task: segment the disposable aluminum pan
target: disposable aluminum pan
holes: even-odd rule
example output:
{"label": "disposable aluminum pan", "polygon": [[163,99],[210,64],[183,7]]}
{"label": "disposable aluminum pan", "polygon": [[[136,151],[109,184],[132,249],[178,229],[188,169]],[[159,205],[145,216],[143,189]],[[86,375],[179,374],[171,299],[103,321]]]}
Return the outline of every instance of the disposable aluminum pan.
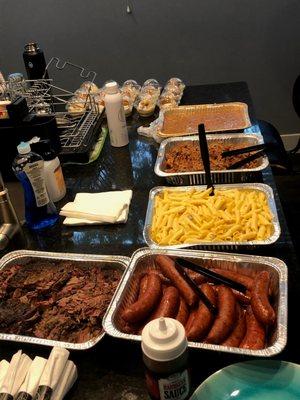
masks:
{"label": "disposable aluminum pan", "polygon": [[285,263],[277,258],[235,254],[189,250],[155,250],[147,248],[143,248],[136,251],[131,258],[130,264],[126,271],[110,305],[103,319],[103,326],[105,330],[109,335],[122,339],[136,341],[140,341],[142,336],[122,332],[122,325],[121,314],[125,307],[131,304],[136,300],[138,293],[140,276],[150,268],[157,268],[154,262],[154,256],[160,254],[185,258],[208,268],[212,267],[240,272],[253,277],[258,271],[267,270],[270,274],[270,288],[273,295],[274,301],[273,305],[277,316],[277,321],[273,328],[269,331],[268,335],[266,348],[259,350],[253,350],[196,342],[189,342],[189,347],[193,348],[225,352],[244,355],[267,357],[273,356],[281,352],[285,347],[287,340],[287,267]]}
{"label": "disposable aluminum pan", "polygon": [[[248,113],[248,107],[246,103],[238,102],[230,102],[228,103],[202,104],[196,105],[186,105],[173,108],[166,110],[159,118],[159,124],[161,128],[157,133],[158,137],[163,138],[189,135],[198,133],[198,125],[203,122],[206,126],[206,132],[221,132],[228,131],[230,132],[247,128],[252,125]],[[172,121],[172,127],[176,122],[176,129],[175,133],[165,120],[168,115]]]}
{"label": "disposable aluminum pan", "polygon": [[[165,160],[167,152],[175,145],[190,142],[199,144],[198,136],[190,136],[188,137],[174,137],[166,139],[162,142],[161,142],[154,170],[157,175],[166,179],[169,184],[176,185],[191,185],[206,184],[205,171],[173,172],[165,172]],[[252,182],[256,180],[261,171],[265,169],[269,164],[268,158],[266,156],[259,158],[260,162],[257,168],[244,168],[232,170],[215,170],[211,171],[212,181],[217,184],[227,183]],[[262,144],[264,143],[262,135],[250,134],[236,134],[214,134],[207,135],[207,139],[208,143],[216,142],[228,145],[236,145],[243,144],[243,146],[250,146]]]}
{"label": "disposable aluminum pan", "polygon": [[174,249],[179,248],[212,248],[220,250],[235,249],[239,246],[246,246],[253,247],[251,246],[269,245],[277,241],[281,232],[273,191],[271,187],[265,184],[259,183],[242,183],[238,184],[215,185],[215,189],[250,189],[263,191],[267,197],[269,206],[273,216],[273,234],[268,239],[262,240],[244,241],[246,242],[236,241],[228,241],[214,242],[200,241],[192,243],[187,243],[172,245],[161,245],[154,241],[151,236],[151,226],[154,213],[154,198],[165,190],[172,191],[189,191],[193,188],[201,190],[205,190],[207,186],[198,186],[190,187],[192,186],[169,187],[162,186],[153,188],[150,192],[143,234],[146,242],[149,247],[154,248]]}
{"label": "disposable aluminum pan", "polygon": [[[77,261],[88,264],[92,262],[99,265],[99,268],[103,268],[116,269],[124,272],[129,263],[130,259],[124,256],[104,255],[75,254],[71,253],[62,253],[22,250],[10,252],[0,260],[0,275],[2,270],[9,268],[13,264],[23,265],[26,264],[32,260],[36,261],[36,259],[57,261],[64,260]],[[103,337],[105,333],[103,329],[100,335],[83,343],[75,343],[52,340],[14,334],[0,333],[0,340],[6,340],[16,342],[26,343],[49,346],[53,347],[54,346],[75,350],[85,350],[90,348],[97,344]]]}

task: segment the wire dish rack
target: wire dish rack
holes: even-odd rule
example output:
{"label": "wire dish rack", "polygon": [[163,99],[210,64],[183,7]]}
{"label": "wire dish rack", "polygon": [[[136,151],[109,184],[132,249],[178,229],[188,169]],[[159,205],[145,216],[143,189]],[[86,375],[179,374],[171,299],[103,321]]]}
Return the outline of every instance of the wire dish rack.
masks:
{"label": "wire dish rack", "polygon": [[[100,109],[96,103],[92,94],[88,93],[84,99],[76,98],[76,104],[80,111],[71,111],[67,108],[75,97],[75,93],[62,88],[56,85],[52,79],[39,79],[33,80],[8,81],[6,83],[9,99],[14,100],[17,96],[22,96],[26,99],[28,107],[30,113],[39,116],[54,116],[56,120],[62,148],[61,154],[81,153],[89,150],[94,141],[95,135],[101,123],[103,108]],[[67,66],[76,69],[80,71],[80,77],[93,83],[96,77],[96,72],[87,70],[86,68],[79,66],[68,61],[61,61],[59,58],[55,57],[50,60],[46,68],[44,77],[50,66],[54,66],[57,70],[65,70]]]}

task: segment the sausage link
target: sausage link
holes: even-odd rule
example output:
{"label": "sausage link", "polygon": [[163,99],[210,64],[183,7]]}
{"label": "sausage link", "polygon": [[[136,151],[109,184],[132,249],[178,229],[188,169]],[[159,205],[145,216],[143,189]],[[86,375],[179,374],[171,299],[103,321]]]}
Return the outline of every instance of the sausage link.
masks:
{"label": "sausage link", "polygon": [[169,279],[161,273],[161,271],[157,269],[150,269],[146,272],[149,274],[157,274],[160,278],[162,282],[163,283],[168,285],[172,284],[171,283],[170,279]]}
{"label": "sausage link", "polygon": [[178,290],[174,286],[170,286],[165,289],[162,297],[158,307],[157,308],[151,316],[150,320],[152,320],[161,317],[165,317],[174,318],[177,314],[179,306],[180,300],[180,298]]}
{"label": "sausage link", "polygon": [[245,294],[234,289],[232,289],[233,292],[236,298],[236,299],[240,304],[245,305],[249,305],[251,301],[251,292],[250,292],[247,290],[246,294]]}
{"label": "sausage link", "polygon": [[242,342],[239,347],[245,349],[250,349],[254,350],[263,349],[265,346],[265,331],[264,327],[256,318],[252,310],[251,306],[248,306],[246,313],[246,326],[247,328],[245,336]]}
{"label": "sausage link", "polygon": [[268,295],[269,291],[270,281],[270,276],[268,271],[261,271],[256,277],[253,288],[252,293],[251,302],[251,306],[254,314],[257,320],[259,320],[262,324],[266,325],[270,325],[274,324],[276,317],[275,312],[270,303]]}
{"label": "sausage link", "polygon": [[[207,333],[212,324],[214,319],[213,315],[201,300],[198,307],[195,312],[194,317],[186,327],[186,333],[188,340],[194,341],[198,341],[202,339]],[[203,292],[211,302],[213,305],[217,306],[217,298],[216,293],[210,284],[206,283],[200,286]]]}
{"label": "sausage link", "polygon": [[218,289],[218,313],[213,325],[205,341],[208,343],[213,343],[218,344],[222,342],[230,333],[234,326],[236,318],[236,299],[231,289],[225,286],[221,285]]}
{"label": "sausage link", "polygon": [[139,322],[148,317],[151,313],[160,300],[162,291],[162,287],[161,280],[159,276],[155,274],[149,274],[148,278],[148,282],[147,289],[144,294],[144,295],[140,297],[137,301],[129,306],[123,311],[122,316],[125,321],[130,323],[134,323]]}
{"label": "sausage link", "polygon": [[162,255],[157,255],[156,260],[164,275],[168,277],[172,281],[173,285],[177,288],[182,296],[185,300],[188,305],[192,307],[196,304],[198,299],[197,296],[193,290],[177,270],[176,270],[174,261],[170,258]]}
{"label": "sausage link", "polygon": [[190,269],[185,268],[185,271],[190,278],[198,285],[200,285],[207,282],[209,279],[209,278],[194,271],[188,270]]}
{"label": "sausage link", "polygon": [[175,319],[179,321],[184,327],[189,317],[189,312],[188,307],[184,299],[180,297],[180,302],[177,315],[176,315]]}
{"label": "sausage link", "polygon": [[242,284],[243,285],[249,290],[251,290],[253,286],[254,282],[253,278],[250,277],[241,273],[230,270],[225,270],[217,268],[212,268],[212,271],[217,273],[225,277],[232,279],[232,280]]}
{"label": "sausage link", "polygon": [[148,284],[148,274],[146,274],[141,278],[139,286],[139,290],[138,299],[142,297],[146,292]]}
{"label": "sausage link", "polygon": [[187,321],[185,325],[185,329],[186,333],[190,330],[194,322],[197,311],[197,307],[196,309],[191,310],[188,317]]}
{"label": "sausage link", "polygon": [[246,333],[246,322],[245,315],[244,311],[238,303],[236,304],[237,310],[237,317],[238,319],[236,324],[233,330],[226,340],[221,344],[224,346],[235,347],[239,347],[239,346],[243,339]]}

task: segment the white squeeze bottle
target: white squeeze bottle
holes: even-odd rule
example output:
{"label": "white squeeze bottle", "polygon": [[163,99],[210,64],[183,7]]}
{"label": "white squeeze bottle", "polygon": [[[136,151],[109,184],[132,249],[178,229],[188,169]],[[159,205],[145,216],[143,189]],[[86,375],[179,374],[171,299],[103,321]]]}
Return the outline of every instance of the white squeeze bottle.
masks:
{"label": "white squeeze bottle", "polygon": [[184,326],[178,321],[174,319],[161,317],[153,320],[146,324],[142,332],[142,345],[143,359],[145,366],[146,383],[149,394],[152,400],[165,400],[169,399],[176,400],[188,400],[190,396],[190,373],[188,365],[188,353],[187,348],[188,344]]}
{"label": "white squeeze bottle", "polygon": [[112,81],[105,84],[105,94],[104,98],[105,106],[110,138],[111,145],[115,147],[120,147],[125,146],[129,143],[128,134],[125,115],[122,100],[122,96],[119,89],[117,82]]}

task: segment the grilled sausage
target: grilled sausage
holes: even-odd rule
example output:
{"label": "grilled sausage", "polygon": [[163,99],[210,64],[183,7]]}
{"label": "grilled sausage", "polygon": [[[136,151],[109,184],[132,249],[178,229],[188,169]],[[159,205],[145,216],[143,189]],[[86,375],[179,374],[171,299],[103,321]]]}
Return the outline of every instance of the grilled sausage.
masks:
{"label": "grilled sausage", "polygon": [[266,325],[270,325],[274,324],[276,317],[275,312],[270,303],[268,295],[269,291],[270,280],[270,276],[268,271],[263,271],[256,275],[252,292],[251,302],[251,306],[254,314],[257,320],[259,320],[262,324]]}
{"label": "grilled sausage", "polygon": [[[186,333],[188,340],[194,341],[198,341],[202,339],[206,335],[214,320],[214,316],[211,312],[201,300],[198,307],[186,327]],[[213,305],[217,306],[217,297],[215,292],[211,285],[207,283],[200,286],[204,294],[206,295]]]}
{"label": "grilled sausage", "polygon": [[191,328],[194,322],[196,313],[197,313],[198,308],[194,308],[196,309],[191,310],[188,317],[185,327],[186,335],[187,333]]}
{"label": "grilled sausage", "polygon": [[138,298],[141,298],[145,293],[147,289],[148,283],[148,274],[146,274],[141,278],[139,286],[139,291]]}
{"label": "grilled sausage", "polygon": [[185,268],[185,271],[190,278],[198,285],[200,285],[208,281],[209,279],[209,278],[194,271],[188,270],[190,269]]}
{"label": "grilled sausage", "polygon": [[233,330],[226,340],[222,343],[223,346],[238,347],[243,339],[246,333],[246,322],[245,315],[244,311],[238,303],[236,304],[237,310],[237,322]]}
{"label": "grilled sausage", "polygon": [[232,289],[233,292],[236,298],[236,299],[240,304],[245,305],[249,305],[251,301],[251,294],[247,289],[247,292],[245,294],[234,289]]}
{"label": "grilled sausage", "polygon": [[179,321],[184,327],[189,317],[189,312],[188,307],[184,299],[182,298],[180,298],[180,302],[177,315],[176,315],[175,319]]}
{"label": "grilled sausage", "polygon": [[179,306],[180,300],[180,298],[178,290],[174,286],[170,286],[165,289],[162,297],[158,307],[157,308],[151,316],[150,320],[152,320],[161,317],[167,317],[174,318],[177,314]]}
{"label": "grilled sausage", "polygon": [[251,349],[256,350],[265,348],[265,331],[264,327],[256,318],[252,310],[251,306],[248,306],[246,313],[246,328],[247,326],[246,334],[242,342],[239,347],[245,349]]}
{"label": "grilled sausage", "polygon": [[249,290],[251,290],[253,286],[254,282],[253,278],[250,277],[241,273],[230,270],[225,270],[217,268],[212,268],[212,271],[217,273],[225,277],[232,279],[232,280],[242,284],[243,285]]}
{"label": "grilled sausage", "polygon": [[236,299],[231,289],[225,286],[221,285],[218,289],[218,313],[213,325],[205,341],[208,343],[213,343],[218,344],[224,341],[233,329],[236,318]]}
{"label": "grilled sausage", "polygon": [[136,323],[141,321],[148,317],[151,313],[158,303],[161,297],[162,291],[162,287],[161,280],[159,276],[155,274],[149,274],[148,279],[148,283],[147,288],[143,296],[139,297],[137,301],[129,306],[123,311],[122,316],[125,321],[131,323]]}
{"label": "grilled sausage", "polygon": [[150,269],[146,272],[149,274],[156,274],[160,276],[158,277],[160,277],[163,284],[165,284],[170,285],[171,283],[171,282],[167,277],[162,274],[160,270],[156,269]]}
{"label": "grilled sausage", "polygon": [[184,299],[189,306],[194,306],[197,302],[197,296],[193,290],[177,270],[176,270],[174,261],[170,258],[159,254],[156,258],[156,262],[157,262],[164,275],[168,277],[172,281],[173,285],[177,288]]}

